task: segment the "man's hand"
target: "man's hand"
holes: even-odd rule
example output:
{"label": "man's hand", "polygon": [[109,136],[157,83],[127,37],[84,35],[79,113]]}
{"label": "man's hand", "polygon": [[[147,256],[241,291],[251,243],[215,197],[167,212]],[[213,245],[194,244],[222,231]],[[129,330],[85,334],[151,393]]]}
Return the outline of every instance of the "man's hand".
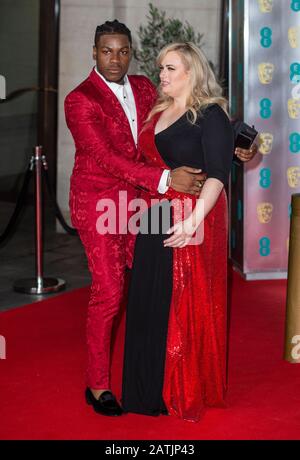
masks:
{"label": "man's hand", "polygon": [[248,150],[237,147],[235,150],[235,154],[241,161],[246,162],[250,161],[256,154],[258,150],[258,148],[257,144],[252,144],[250,148]]}
{"label": "man's hand", "polygon": [[178,192],[188,193],[194,195],[199,195],[204,182],[206,178],[206,174],[201,173],[202,169],[197,169],[185,166],[182,166],[171,171],[171,185],[170,183],[171,188]]}

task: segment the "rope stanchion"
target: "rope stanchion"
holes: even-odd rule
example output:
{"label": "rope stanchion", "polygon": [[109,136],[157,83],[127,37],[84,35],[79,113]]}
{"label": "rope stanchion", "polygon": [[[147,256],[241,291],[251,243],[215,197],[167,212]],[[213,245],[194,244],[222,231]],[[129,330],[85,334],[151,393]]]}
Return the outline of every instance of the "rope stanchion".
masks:
{"label": "rope stanchion", "polygon": [[43,154],[42,159],[42,163],[43,167],[42,169],[43,177],[44,177],[47,189],[51,202],[52,205],[54,209],[55,215],[58,220],[65,231],[71,235],[78,235],[78,233],[76,229],[69,226],[66,222],[57,203],[54,192],[53,191],[50,182],[50,180],[48,172],[48,167],[46,159],[46,158]]}
{"label": "rope stanchion", "polygon": [[60,291],[60,290],[64,289],[66,284],[64,280],[57,278],[44,278],[43,273],[43,238],[42,231],[43,233],[42,224],[42,146],[35,146],[35,154],[31,160],[34,166],[35,178],[35,198],[36,216],[35,220],[36,234],[36,278],[23,279],[16,281],[13,286],[15,291],[30,294],[46,294]]}

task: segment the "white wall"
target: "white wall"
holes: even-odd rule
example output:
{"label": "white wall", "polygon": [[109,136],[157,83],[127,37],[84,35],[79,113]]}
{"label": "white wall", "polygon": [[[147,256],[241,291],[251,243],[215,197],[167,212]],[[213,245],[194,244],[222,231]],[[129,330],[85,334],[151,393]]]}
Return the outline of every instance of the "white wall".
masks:
{"label": "white wall", "polygon": [[[150,0],[61,0],[60,49],[59,94],[59,123],[58,146],[58,174],[57,181],[58,187],[57,192],[59,204],[66,217],[68,217],[68,206],[69,180],[72,169],[74,157],[74,144],[65,123],[63,107],[64,98],[74,87],[87,77],[94,63],[92,59],[92,48],[95,29],[97,25],[109,20],[117,19],[125,23],[131,29],[134,43],[138,41],[137,32],[139,25],[147,23],[148,4]],[[194,28],[195,32],[204,33],[203,48],[210,60],[217,65],[218,61],[220,0],[152,0],[153,5],[167,12],[167,16],[177,18],[183,21],[187,20]],[[134,62],[130,69],[133,74],[137,68]]]}

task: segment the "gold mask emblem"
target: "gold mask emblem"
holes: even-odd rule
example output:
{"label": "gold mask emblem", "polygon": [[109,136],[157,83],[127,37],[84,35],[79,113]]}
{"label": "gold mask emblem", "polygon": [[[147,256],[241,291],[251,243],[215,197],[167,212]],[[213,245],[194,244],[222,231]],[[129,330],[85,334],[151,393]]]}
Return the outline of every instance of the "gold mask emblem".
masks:
{"label": "gold mask emblem", "polygon": [[272,11],[273,5],[273,0],[258,0],[259,6],[260,11],[263,13],[268,13]]}
{"label": "gold mask emblem", "polygon": [[263,132],[259,134],[258,139],[259,148],[259,152],[264,155],[268,154],[272,151],[273,141],[273,136],[271,133],[265,132]]}
{"label": "gold mask emblem", "polygon": [[292,99],[288,99],[288,113],[290,118],[292,119],[296,119],[300,118],[300,99],[296,99],[290,98]]}
{"label": "gold mask emblem", "polygon": [[296,27],[290,27],[288,30],[288,37],[290,45],[293,48],[298,48],[300,43],[300,27],[298,26]]}
{"label": "gold mask emblem", "polygon": [[274,64],[270,63],[260,63],[258,67],[258,71],[259,79],[262,84],[269,84],[272,82],[274,70]]}
{"label": "gold mask emblem", "polygon": [[260,223],[268,223],[271,221],[272,217],[273,207],[272,203],[264,202],[257,204],[257,213],[258,219]]}
{"label": "gold mask emblem", "polygon": [[294,167],[289,167],[287,170],[287,175],[288,183],[291,188],[295,188],[300,186],[300,167],[296,166]]}

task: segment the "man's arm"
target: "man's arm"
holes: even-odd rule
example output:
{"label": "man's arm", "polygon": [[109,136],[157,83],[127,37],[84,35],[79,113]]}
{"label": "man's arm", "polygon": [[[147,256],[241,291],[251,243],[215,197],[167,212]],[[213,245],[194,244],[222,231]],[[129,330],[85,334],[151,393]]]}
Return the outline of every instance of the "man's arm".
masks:
{"label": "man's arm", "polygon": [[87,155],[93,157],[100,167],[113,176],[126,181],[137,187],[141,187],[153,192],[157,190],[159,182],[163,169],[161,168],[148,165],[141,161],[135,161],[127,158],[121,150],[116,147],[106,133],[101,120],[95,113],[92,103],[87,100],[85,96],[79,93],[72,93],[65,99],[65,111],[67,124],[73,136],[76,147],[82,151]]}
{"label": "man's arm", "polygon": [[[141,161],[137,161],[126,158],[121,150],[116,147],[106,133],[100,118],[95,113],[92,104],[81,93],[72,93],[65,99],[65,111],[67,124],[72,134],[76,147],[85,152],[85,154],[93,157],[100,167],[113,176],[130,183],[134,186],[143,188],[152,192],[156,193],[164,169],[156,166],[149,165]],[[195,194],[199,192],[198,181],[200,177],[197,173],[198,169],[182,167],[172,171],[172,187],[181,192]]]}

